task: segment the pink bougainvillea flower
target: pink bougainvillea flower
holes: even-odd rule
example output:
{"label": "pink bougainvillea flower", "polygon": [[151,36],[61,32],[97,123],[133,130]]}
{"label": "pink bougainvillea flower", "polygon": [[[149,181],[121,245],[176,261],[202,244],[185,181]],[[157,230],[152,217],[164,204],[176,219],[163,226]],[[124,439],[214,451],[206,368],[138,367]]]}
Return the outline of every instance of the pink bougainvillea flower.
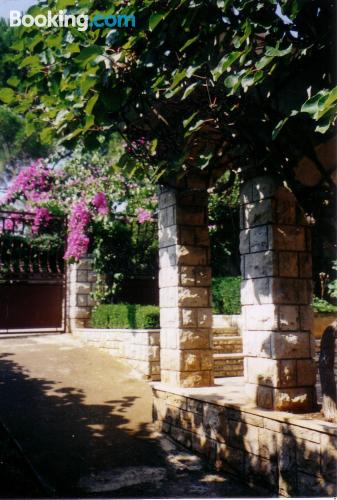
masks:
{"label": "pink bougainvillea flower", "polygon": [[146,209],[142,208],[137,208],[136,211],[137,221],[141,224],[143,224],[148,221],[152,221],[152,215],[150,211]]}
{"label": "pink bougainvillea flower", "polygon": [[101,192],[97,192],[93,198],[92,203],[97,210],[99,214],[103,215],[107,215],[109,213],[109,209],[107,199],[105,193]]}
{"label": "pink bougainvillea flower", "polygon": [[87,226],[88,226],[91,219],[91,214],[86,204],[83,200],[74,204],[70,215],[68,229],[67,248],[64,257],[67,260],[71,259],[78,260],[85,255],[88,249],[90,240],[86,233]]}
{"label": "pink bougainvillea flower", "polygon": [[47,226],[52,217],[48,209],[43,207],[39,208],[35,208],[35,215],[33,220],[32,229],[32,233],[38,233],[41,227],[43,226]]}

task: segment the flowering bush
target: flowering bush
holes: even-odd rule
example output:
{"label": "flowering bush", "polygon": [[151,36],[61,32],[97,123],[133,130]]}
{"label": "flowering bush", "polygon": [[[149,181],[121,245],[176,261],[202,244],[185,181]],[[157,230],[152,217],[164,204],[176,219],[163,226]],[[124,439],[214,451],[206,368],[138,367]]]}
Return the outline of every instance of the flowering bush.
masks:
{"label": "flowering bush", "polygon": [[[157,198],[154,192],[154,188],[149,181],[142,179],[137,182],[131,181],[117,171],[115,167],[103,156],[97,153],[87,155],[79,146],[74,152],[71,159],[61,165],[56,161],[51,165],[41,160],[37,160],[21,170],[19,174],[12,181],[2,202],[2,206],[12,207],[18,201],[24,204],[26,210],[34,214],[34,220],[32,226],[32,233],[37,234],[44,228],[48,227],[53,215],[68,216],[69,220],[66,250],[64,258],[71,261],[77,261],[86,253],[100,247],[100,238],[107,238],[108,233],[111,229],[111,223],[117,216],[120,221],[119,213],[123,213],[122,223],[128,224],[135,218],[140,225],[153,221],[153,214],[157,205]],[[4,225],[4,229],[12,230],[14,222],[9,218]]]}

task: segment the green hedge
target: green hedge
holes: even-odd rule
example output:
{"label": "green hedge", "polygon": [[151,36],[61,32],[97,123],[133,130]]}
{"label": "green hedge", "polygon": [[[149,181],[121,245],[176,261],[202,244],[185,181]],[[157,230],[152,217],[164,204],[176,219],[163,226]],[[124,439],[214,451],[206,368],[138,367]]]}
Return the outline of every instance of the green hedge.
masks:
{"label": "green hedge", "polygon": [[217,314],[241,314],[240,291],[241,277],[221,277],[213,278],[212,283],[212,292],[213,308],[213,312]]}
{"label": "green hedge", "polygon": [[91,326],[95,328],[105,328],[142,329],[154,329],[159,328],[159,307],[150,305],[117,304],[109,304],[107,305],[100,305],[93,311],[91,321]]}
{"label": "green hedge", "polygon": [[312,305],[314,312],[323,313],[333,313],[337,312],[337,307],[324,299],[320,299],[316,297],[314,297],[312,304]]}

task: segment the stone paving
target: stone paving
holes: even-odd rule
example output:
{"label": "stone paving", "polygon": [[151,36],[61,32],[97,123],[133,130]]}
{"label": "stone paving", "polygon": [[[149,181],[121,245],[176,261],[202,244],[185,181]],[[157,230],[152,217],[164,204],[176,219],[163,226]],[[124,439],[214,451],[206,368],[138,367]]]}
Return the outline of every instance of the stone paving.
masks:
{"label": "stone paving", "polygon": [[[239,497],[264,496],[265,492],[251,489],[229,475],[218,474],[207,468],[199,457],[174,444],[170,440],[155,433],[152,426],[152,406],[151,389],[147,383],[139,379],[125,366],[107,354],[94,348],[86,347],[69,335],[50,335],[39,337],[0,339],[0,418],[20,445],[25,455],[42,480],[45,496],[112,497],[116,498]],[[26,491],[26,497],[35,497],[34,491]],[[0,496],[13,497],[7,490],[5,494],[0,492]]]}

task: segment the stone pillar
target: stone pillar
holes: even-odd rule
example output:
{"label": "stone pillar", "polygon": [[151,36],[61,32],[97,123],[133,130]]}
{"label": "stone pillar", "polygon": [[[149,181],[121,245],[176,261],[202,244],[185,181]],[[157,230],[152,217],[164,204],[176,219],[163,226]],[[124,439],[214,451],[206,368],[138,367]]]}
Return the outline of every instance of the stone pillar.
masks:
{"label": "stone pillar", "polygon": [[92,309],[94,305],[94,302],[91,295],[94,290],[97,277],[92,268],[92,259],[88,256],[81,259],[78,263],[68,264],[67,273],[67,327],[68,331],[73,332],[78,328],[83,328],[88,327]]}
{"label": "stone pillar", "polygon": [[269,177],[260,177],[247,181],[243,186],[241,194],[240,246],[243,280],[241,294],[243,321],[243,341],[245,361],[245,376],[247,393],[258,406],[269,409],[291,411],[311,411],[315,400],[315,381],[314,346],[311,334],[312,322],[311,298],[312,300],[310,230],[293,194],[288,189],[279,185]]}
{"label": "stone pillar", "polygon": [[207,219],[207,192],[205,188],[195,189],[191,188],[180,191],[173,189],[163,190],[159,197],[159,249],[160,267],[159,278],[160,300],[161,342],[161,379],[162,383],[183,387],[196,387],[213,385],[213,359],[211,333],[212,319],[210,288],[211,283],[210,252]]}

